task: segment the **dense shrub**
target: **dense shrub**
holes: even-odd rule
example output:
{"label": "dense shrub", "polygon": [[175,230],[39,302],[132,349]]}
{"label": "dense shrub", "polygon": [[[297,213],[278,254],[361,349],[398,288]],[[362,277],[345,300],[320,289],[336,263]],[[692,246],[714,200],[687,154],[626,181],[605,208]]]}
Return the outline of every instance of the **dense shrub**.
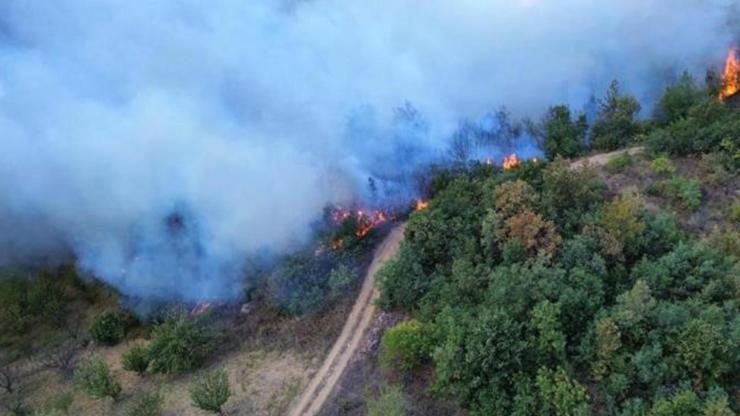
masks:
{"label": "dense shrub", "polygon": [[122,354],[122,367],[126,370],[135,372],[141,375],[146,372],[151,360],[151,357],[148,349],[140,344],[136,344]]}
{"label": "dense shrub", "polygon": [[111,311],[107,311],[96,316],[90,326],[89,331],[91,338],[97,343],[105,345],[116,345],[124,336],[124,323],[119,313]]}
{"label": "dense shrub", "polygon": [[227,402],[231,395],[227,371],[220,369],[208,372],[201,377],[191,386],[190,395],[194,406],[206,411],[221,414],[223,405]]}
{"label": "dense shrub", "polygon": [[425,325],[415,320],[411,320],[400,323],[386,331],[382,339],[382,348],[380,356],[380,363],[387,370],[398,370],[405,372],[415,369],[429,359],[432,349],[432,345],[429,330]]}
{"label": "dense shrub", "polygon": [[97,398],[110,397],[117,401],[121,392],[121,386],[118,380],[111,373],[107,363],[101,357],[94,357],[89,360],[82,363],[75,369],[74,376],[75,384],[92,397]]}
{"label": "dense shrub", "polygon": [[151,359],[151,371],[162,373],[176,373],[191,370],[200,366],[215,348],[216,335],[206,327],[201,320],[192,318],[183,313],[171,313],[153,330],[152,341],[149,347],[149,355]]}

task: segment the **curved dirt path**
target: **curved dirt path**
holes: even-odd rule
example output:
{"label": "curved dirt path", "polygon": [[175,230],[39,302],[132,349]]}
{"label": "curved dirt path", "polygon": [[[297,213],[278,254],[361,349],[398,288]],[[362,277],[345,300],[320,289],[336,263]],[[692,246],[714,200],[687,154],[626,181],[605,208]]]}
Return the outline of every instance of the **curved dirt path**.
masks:
{"label": "curved dirt path", "polygon": [[314,375],[308,386],[301,395],[297,405],[290,410],[289,414],[293,416],[316,415],[328,398],[352,357],[358,348],[370,324],[375,312],[375,301],[378,295],[375,285],[375,275],[383,264],[396,254],[404,235],[405,224],[401,224],[393,229],[377,249],[362,286],[361,290],[355,303],[339,336],[318,372]]}

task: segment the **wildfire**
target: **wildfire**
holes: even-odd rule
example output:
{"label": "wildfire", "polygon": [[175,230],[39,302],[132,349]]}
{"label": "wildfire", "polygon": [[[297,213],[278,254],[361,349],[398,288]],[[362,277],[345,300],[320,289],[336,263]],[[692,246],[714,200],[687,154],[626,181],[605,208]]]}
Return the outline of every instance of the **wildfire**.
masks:
{"label": "wildfire", "polygon": [[722,78],[722,88],[720,92],[719,99],[724,100],[740,92],[740,58],[738,58],[738,49],[731,49],[728,55]]}
{"label": "wildfire", "polygon": [[365,236],[375,227],[384,223],[388,221],[388,217],[386,216],[385,212],[378,210],[367,213],[360,211],[357,212],[357,220],[360,225],[356,232],[356,235],[361,238]]}
{"label": "wildfire", "polygon": [[512,154],[510,155],[505,157],[503,161],[503,168],[504,170],[508,170],[517,167],[520,163],[520,161],[516,154]]}
{"label": "wildfire", "polygon": [[[353,211],[345,208],[336,208],[331,214],[331,218],[336,224],[340,224],[348,218],[354,218],[358,225],[358,227],[355,233],[357,237],[364,237],[374,228],[382,224],[387,222],[389,218],[385,211],[379,210],[366,211],[362,210]],[[334,250],[341,248],[345,242],[341,241],[339,243],[335,242],[332,245]]]}
{"label": "wildfire", "polygon": [[415,210],[418,211],[424,210],[424,209],[428,208],[429,204],[429,202],[421,199],[418,199],[416,202]]}

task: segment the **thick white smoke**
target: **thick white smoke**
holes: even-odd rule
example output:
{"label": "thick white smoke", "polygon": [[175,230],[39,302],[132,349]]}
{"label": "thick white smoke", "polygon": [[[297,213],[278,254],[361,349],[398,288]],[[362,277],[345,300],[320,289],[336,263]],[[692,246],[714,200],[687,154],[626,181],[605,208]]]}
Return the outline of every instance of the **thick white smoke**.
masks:
{"label": "thick white smoke", "polygon": [[[259,249],[284,250],[302,243],[325,204],[346,202],[364,191],[368,175],[405,175],[413,165],[441,152],[460,117],[478,118],[505,103],[515,115],[536,115],[550,104],[566,102],[579,108],[592,93],[600,93],[612,78],[619,78],[627,88],[649,102],[669,78],[687,68],[700,76],[707,65],[720,60],[733,36],[728,21],[736,0],[426,0],[324,0],[279,2],[275,0],[153,0],[138,2],[119,0],[0,1],[0,264],[35,259],[71,249],[81,265],[128,294],[192,300],[235,296],[243,257]],[[395,110],[409,101],[418,110]]]}

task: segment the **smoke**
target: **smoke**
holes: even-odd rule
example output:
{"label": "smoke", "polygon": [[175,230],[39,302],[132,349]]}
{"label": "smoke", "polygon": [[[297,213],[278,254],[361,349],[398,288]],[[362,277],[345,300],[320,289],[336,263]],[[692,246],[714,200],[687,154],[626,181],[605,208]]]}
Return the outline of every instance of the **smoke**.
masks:
{"label": "smoke", "polygon": [[460,120],[466,117],[483,126],[498,107],[505,104],[514,116],[536,116],[551,104],[565,102],[580,109],[591,94],[600,94],[614,77],[649,105],[669,79],[685,69],[701,76],[707,64],[720,62],[733,35],[728,18],[738,5],[736,0],[554,0],[446,1],[376,0],[240,1],[154,0],[134,3],[121,0],[56,0],[52,2],[5,0],[0,4],[0,264],[49,259],[72,252],[81,266],[130,295],[189,300],[235,297],[244,257],[259,250],[283,251],[302,245],[326,203],[342,204],[367,194],[368,176],[378,180],[382,198],[406,197],[414,168],[443,155]]}

